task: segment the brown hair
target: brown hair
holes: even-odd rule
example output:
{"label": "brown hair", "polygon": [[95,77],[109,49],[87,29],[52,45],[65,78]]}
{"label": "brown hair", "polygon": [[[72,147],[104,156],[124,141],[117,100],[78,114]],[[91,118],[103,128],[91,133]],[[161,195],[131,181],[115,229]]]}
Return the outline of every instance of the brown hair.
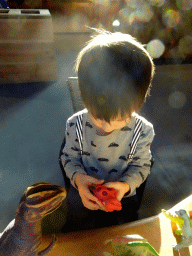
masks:
{"label": "brown hair", "polygon": [[105,31],[99,31],[98,35],[94,36],[82,50],[79,54],[76,61],[76,68],[81,96],[83,103],[88,110],[95,118],[102,119],[108,122],[114,119],[120,114],[121,117],[132,114],[133,111],[139,111],[147,96],[149,95],[151,82],[153,77],[155,68],[152,59],[144,48],[141,43],[137,42],[133,37],[127,34],[117,33],[112,33]]}

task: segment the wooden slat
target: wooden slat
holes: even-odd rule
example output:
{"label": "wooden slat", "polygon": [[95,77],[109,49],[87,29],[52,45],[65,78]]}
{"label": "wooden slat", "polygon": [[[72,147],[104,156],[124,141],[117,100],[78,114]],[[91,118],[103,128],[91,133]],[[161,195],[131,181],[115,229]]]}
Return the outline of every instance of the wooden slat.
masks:
{"label": "wooden slat", "polygon": [[0,43],[0,64],[14,64],[26,62],[30,63],[33,62],[51,62],[55,57],[55,52],[54,45],[52,42],[46,43],[40,43],[37,42],[33,43]]}
{"label": "wooden slat", "polygon": [[23,41],[23,40],[28,41],[44,41],[49,42],[53,41],[52,20],[50,19],[0,19],[0,30],[1,40],[8,40],[8,41],[12,40]]}
{"label": "wooden slat", "polygon": [[45,9],[0,9],[0,19],[17,19],[19,15],[19,19],[28,19],[26,18],[35,19],[41,19],[51,18],[51,16],[49,10]]}
{"label": "wooden slat", "polygon": [[78,84],[78,80],[77,77],[69,77],[67,83],[69,90],[72,101],[73,107],[74,112],[77,112],[83,109],[84,108],[83,101],[82,103],[80,91]]}
{"label": "wooden slat", "polygon": [[51,81],[55,81],[56,79],[56,64],[54,60],[53,60],[48,63],[46,62],[28,63],[10,65],[12,64],[3,65],[0,65],[0,82],[1,84],[6,83],[15,83],[32,82]]}
{"label": "wooden slat", "polygon": [[0,83],[18,83],[29,82],[52,81],[56,80],[56,73],[55,52],[53,40],[53,32],[51,14],[50,16],[49,10],[30,10],[26,9],[22,10],[18,9],[11,9],[9,10],[0,10],[0,79]]}

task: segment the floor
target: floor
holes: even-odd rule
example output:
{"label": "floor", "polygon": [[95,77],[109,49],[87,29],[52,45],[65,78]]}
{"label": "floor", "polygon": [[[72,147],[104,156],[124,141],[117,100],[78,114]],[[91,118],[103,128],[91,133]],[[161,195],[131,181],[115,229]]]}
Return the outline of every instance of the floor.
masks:
{"label": "floor", "polygon": [[[64,186],[64,182],[58,161],[59,150],[64,135],[66,120],[73,112],[70,96],[66,83],[67,78],[75,75],[73,67],[78,52],[89,38],[89,34],[75,33],[77,34],[55,33],[55,44],[58,76],[57,81],[46,83],[8,84],[0,86],[0,134],[1,138],[0,151],[0,233],[14,217],[19,200],[24,190],[33,183],[40,181],[45,181]],[[179,66],[157,66],[150,97],[142,110],[142,114],[150,121],[153,122],[156,134],[152,147],[152,150],[155,162],[147,183],[141,208],[139,212],[139,218],[145,218],[160,213],[162,208],[168,209],[192,193],[192,177],[191,173],[192,167],[192,88],[191,83],[192,79],[191,64]]]}

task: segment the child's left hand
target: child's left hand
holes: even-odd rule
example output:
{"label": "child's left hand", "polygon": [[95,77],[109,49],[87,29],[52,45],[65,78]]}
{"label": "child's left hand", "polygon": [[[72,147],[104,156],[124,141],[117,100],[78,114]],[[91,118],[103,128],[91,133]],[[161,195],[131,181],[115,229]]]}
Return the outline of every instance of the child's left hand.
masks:
{"label": "child's left hand", "polygon": [[125,182],[107,182],[109,183],[104,183],[103,185],[108,188],[113,188],[118,192],[117,196],[117,200],[121,201],[121,200],[125,194],[126,193],[130,190],[130,186]]}

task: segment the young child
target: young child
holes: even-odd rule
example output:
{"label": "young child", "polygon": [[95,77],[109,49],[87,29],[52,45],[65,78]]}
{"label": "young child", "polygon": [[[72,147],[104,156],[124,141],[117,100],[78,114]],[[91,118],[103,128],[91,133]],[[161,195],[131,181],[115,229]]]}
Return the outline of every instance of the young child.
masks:
{"label": "young child", "polygon": [[[144,118],[137,114],[141,108],[146,98],[149,94],[151,82],[154,74],[154,65],[152,60],[148,53],[141,44],[128,34],[116,33],[111,33],[106,31],[102,31],[90,41],[79,54],[76,63],[76,68],[81,96],[85,109],[73,115],[67,120],[66,131],[66,144],[62,150],[61,161],[67,176],[70,180],[71,184],[68,195],[69,210],[68,217],[68,221],[75,226],[77,230],[82,226],[87,229],[86,223],[91,219],[92,227],[100,222],[102,218],[106,226],[109,219],[113,220],[112,224],[119,224],[115,221],[123,214],[128,218],[124,221],[129,221],[137,209],[137,199],[136,190],[146,179],[150,172],[151,162],[151,157],[150,146],[153,140],[154,134],[153,125]],[[113,188],[117,190],[118,194],[117,198],[122,204],[122,210],[118,212],[107,212],[105,205],[100,202],[91,192],[91,188],[96,186],[102,184],[109,188]],[[133,157],[130,151],[133,149],[133,144],[136,148]]]}

